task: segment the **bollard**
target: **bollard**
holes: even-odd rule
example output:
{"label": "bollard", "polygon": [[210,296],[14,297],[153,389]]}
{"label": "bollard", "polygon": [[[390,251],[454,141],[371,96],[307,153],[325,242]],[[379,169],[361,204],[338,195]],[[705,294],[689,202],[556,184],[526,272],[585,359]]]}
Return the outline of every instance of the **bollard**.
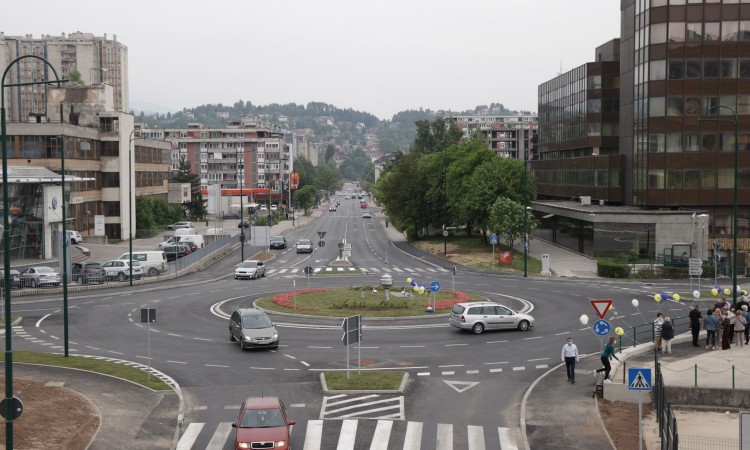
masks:
{"label": "bollard", "polygon": [[694,367],[694,387],[698,388],[697,387],[697,379],[698,375],[697,370],[697,364],[695,364]]}
{"label": "bollard", "polygon": [[736,366],[732,365],[732,389],[735,390],[735,367]]}

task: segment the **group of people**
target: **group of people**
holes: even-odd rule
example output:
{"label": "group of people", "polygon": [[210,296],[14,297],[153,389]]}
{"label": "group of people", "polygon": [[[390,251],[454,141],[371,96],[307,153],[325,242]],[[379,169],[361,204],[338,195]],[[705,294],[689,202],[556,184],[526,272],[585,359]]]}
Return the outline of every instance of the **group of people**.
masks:
{"label": "group of people", "polygon": [[[730,349],[735,342],[740,347],[747,345],[750,337],[750,304],[746,296],[742,296],[735,306],[731,305],[724,297],[707,310],[704,318],[701,312],[699,304],[695,304],[688,315],[692,337],[692,346],[699,347],[699,334],[702,329],[706,330],[706,349],[717,349],[717,340],[723,350]],[[674,330],[670,321],[669,317],[663,317],[662,313],[658,313],[654,321],[655,351],[661,351],[666,354],[671,354],[671,342],[674,337]]]}
{"label": "group of people", "polygon": [[[575,365],[580,359],[577,347],[573,342],[573,338],[568,336],[567,343],[562,347],[561,359],[566,365],[567,376],[570,383],[575,384]],[[613,359],[619,360],[616,355],[614,345],[616,341],[616,337],[610,337],[605,345],[600,357],[601,362],[603,367],[594,372],[595,376],[604,371],[604,383],[611,383],[610,375],[611,369],[611,365],[610,361]]]}

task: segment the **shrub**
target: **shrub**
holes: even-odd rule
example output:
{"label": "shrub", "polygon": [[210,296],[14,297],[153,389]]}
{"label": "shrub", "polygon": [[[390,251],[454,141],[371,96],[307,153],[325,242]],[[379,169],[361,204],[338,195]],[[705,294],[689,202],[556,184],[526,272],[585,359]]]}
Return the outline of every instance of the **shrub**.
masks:
{"label": "shrub", "polygon": [[[272,299],[273,302],[280,306],[291,309],[294,309],[294,301],[292,297],[302,295],[307,293],[316,292],[324,292],[329,290],[325,288],[313,288],[309,289],[299,290],[291,292],[287,292],[274,296]],[[316,308],[297,306],[297,310],[313,310]]]}
{"label": "shrub", "polygon": [[597,272],[598,276],[602,277],[611,278],[628,278],[630,273],[630,268],[627,264],[614,261],[600,259],[597,262]]}

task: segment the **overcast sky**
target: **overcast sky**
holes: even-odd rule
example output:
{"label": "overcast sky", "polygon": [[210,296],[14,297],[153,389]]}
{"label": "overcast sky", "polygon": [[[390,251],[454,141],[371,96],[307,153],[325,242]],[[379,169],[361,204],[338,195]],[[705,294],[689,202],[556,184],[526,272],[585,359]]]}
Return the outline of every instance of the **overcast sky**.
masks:
{"label": "overcast sky", "polygon": [[595,47],[619,36],[620,0],[264,0],[133,0],[126,2],[79,0],[73,1],[7,1],[2,10],[4,34],[14,36],[70,33],[78,31],[113,37],[128,47],[131,104],[150,103],[172,111],[209,103],[231,104],[241,99],[255,104],[324,102],[340,107],[370,112],[384,120],[401,110],[421,108],[463,110],[498,101],[510,109],[537,111],[537,85],[594,59]]}

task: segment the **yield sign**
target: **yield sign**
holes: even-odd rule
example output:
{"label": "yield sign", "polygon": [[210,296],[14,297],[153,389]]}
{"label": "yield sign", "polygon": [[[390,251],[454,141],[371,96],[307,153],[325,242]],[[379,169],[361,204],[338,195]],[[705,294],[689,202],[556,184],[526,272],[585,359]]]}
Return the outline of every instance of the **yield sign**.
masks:
{"label": "yield sign", "polygon": [[470,382],[456,381],[442,380],[448,385],[459,393],[462,393],[467,390],[479,384],[479,382]]}
{"label": "yield sign", "polygon": [[601,300],[591,300],[590,302],[600,319],[604,319],[605,316],[611,307],[613,301],[610,299],[603,299]]}

